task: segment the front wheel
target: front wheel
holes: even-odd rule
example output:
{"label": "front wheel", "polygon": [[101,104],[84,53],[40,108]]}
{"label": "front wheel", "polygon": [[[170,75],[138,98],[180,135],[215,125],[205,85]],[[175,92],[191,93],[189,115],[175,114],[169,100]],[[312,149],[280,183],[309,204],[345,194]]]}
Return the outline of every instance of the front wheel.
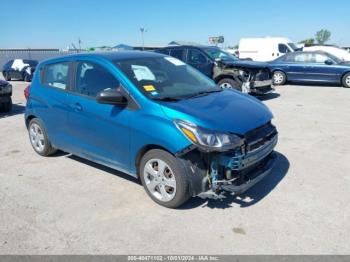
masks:
{"label": "front wheel", "polygon": [[350,73],[346,73],[348,74],[345,74],[342,80],[342,83],[343,87],[348,88],[350,88]]}
{"label": "front wheel", "polygon": [[152,199],[152,200],[161,205],[170,208],[176,208],[180,206],[190,198],[189,185],[184,168],[178,160],[173,155],[163,150],[155,149],[147,152],[141,160],[140,167],[140,175],[141,181],[147,193]]}
{"label": "front wheel", "polygon": [[42,123],[39,119],[35,118],[30,121],[28,128],[30,142],[33,148],[36,152],[37,153],[42,156],[48,156],[54,154],[57,150],[53,147],[52,146],[44,127]]}
{"label": "front wheel", "polygon": [[233,79],[229,78],[225,78],[221,80],[218,83],[219,86],[224,89],[234,89],[238,91],[242,91],[242,85],[243,84],[239,83]]}
{"label": "front wheel", "polygon": [[286,79],[286,74],[284,72],[280,71],[275,71],[273,74],[273,84],[276,85],[283,85],[286,83],[287,77]]}

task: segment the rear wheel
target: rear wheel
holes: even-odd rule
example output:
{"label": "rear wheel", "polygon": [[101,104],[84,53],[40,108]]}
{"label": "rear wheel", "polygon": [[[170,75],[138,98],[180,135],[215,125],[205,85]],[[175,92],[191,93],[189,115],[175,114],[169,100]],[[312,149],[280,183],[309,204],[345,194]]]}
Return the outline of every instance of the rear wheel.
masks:
{"label": "rear wheel", "polygon": [[348,74],[345,74],[342,80],[342,83],[343,87],[348,88],[350,88],[350,73],[346,73]]}
{"label": "rear wheel", "polygon": [[273,84],[276,85],[284,85],[286,82],[286,74],[284,72],[280,71],[275,71],[273,74]]}
{"label": "rear wheel", "polygon": [[224,89],[234,89],[240,91],[242,91],[242,83],[238,83],[240,82],[234,80],[234,79],[229,78],[225,78],[221,80],[218,83],[219,86]]}
{"label": "rear wheel", "polygon": [[140,163],[140,175],[141,181],[147,193],[152,199],[152,200],[161,205],[170,208],[177,208],[190,198],[189,185],[184,168],[178,160],[173,155],[163,150],[155,149],[147,152],[143,157]]}
{"label": "rear wheel", "polygon": [[44,156],[48,156],[54,154],[57,150],[53,148],[48,138],[48,136],[41,121],[39,119],[35,118],[30,121],[28,128],[29,136],[31,144],[33,148],[39,155]]}

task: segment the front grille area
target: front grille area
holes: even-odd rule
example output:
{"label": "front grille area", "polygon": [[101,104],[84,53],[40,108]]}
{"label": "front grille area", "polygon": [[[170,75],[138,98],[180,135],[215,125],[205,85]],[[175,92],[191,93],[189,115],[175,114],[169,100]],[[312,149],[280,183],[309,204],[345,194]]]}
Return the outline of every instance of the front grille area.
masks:
{"label": "front grille area", "polygon": [[255,77],[255,81],[262,81],[271,79],[270,72],[268,69],[261,69],[263,70],[259,70],[256,74]]}
{"label": "front grille area", "polygon": [[274,149],[277,143],[278,139],[278,134],[276,129],[270,122],[247,133],[245,136],[246,143],[241,149],[231,153],[232,154],[224,155],[220,156],[219,160],[219,164],[234,171],[238,171],[246,169],[256,164],[258,165],[260,161],[262,161],[268,157]]}

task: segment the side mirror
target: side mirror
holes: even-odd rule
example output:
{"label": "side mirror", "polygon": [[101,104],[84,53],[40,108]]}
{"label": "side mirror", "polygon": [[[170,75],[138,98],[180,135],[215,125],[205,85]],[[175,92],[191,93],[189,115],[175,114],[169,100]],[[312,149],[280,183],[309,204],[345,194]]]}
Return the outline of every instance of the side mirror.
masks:
{"label": "side mirror", "polygon": [[127,99],[119,90],[115,89],[108,89],[99,93],[96,98],[97,102],[102,104],[106,104],[115,105],[124,106],[128,104],[128,100]]}
{"label": "side mirror", "polygon": [[330,59],[327,59],[327,61],[326,59],[324,63],[327,65],[332,65],[333,63],[334,62]]}

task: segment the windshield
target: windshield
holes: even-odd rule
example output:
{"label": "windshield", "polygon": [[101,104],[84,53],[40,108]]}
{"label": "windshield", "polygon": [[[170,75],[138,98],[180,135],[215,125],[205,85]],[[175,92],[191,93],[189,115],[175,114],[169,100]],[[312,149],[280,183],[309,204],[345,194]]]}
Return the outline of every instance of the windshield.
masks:
{"label": "windshield", "polygon": [[235,61],[239,60],[238,58],[228,53],[223,51],[218,48],[203,48],[203,49],[213,60],[218,59],[224,60],[227,61]]}
{"label": "windshield", "polygon": [[289,46],[295,51],[299,50],[301,48],[299,48],[293,43],[288,43]]}
{"label": "windshield", "polygon": [[188,98],[203,93],[214,92],[222,90],[213,81],[192,67],[173,57],[166,56],[164,57],[153,57],[130,59],[114,61],[114,63],[144,95],[152,99],[159,100],[173,99],[175,100]]}

